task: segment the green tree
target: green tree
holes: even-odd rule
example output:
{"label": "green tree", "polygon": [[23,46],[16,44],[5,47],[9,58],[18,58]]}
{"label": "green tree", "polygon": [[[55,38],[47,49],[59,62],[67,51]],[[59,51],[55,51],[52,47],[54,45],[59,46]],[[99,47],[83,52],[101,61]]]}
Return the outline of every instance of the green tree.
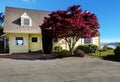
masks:
{"label": "green tree", "polygon": [[2,13],[0,13],[0,26],[2,26],[4,22],[4,14]]}

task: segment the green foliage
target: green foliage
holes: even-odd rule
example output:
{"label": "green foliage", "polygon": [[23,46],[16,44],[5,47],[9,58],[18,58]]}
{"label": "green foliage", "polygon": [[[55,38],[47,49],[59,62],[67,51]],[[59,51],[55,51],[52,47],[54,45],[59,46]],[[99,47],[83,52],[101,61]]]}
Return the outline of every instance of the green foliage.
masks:
{"label": "green foliage", "polygon": [[116,57],[120,57],[120,44],[118,44],[118,45],[114,50],[115,55]]}
{"label": "green foliage", "polygon": [[113,50],[113,48],[108,46],[108,50]]}
{"label": "green foliage", "polygon": [[62,47],[60,46],[54,46],[54,49],[52,49],[56,52],[60,52],[62,49]]}
{"label": "green foliage", "polygon": [[4,17],[3,13],[0,13],[0,26],[2,26],[4,21]]}
{"label": "green foliage", "polygon": [[109,45],[104,45],[102,49],[102,51],[105,51],[112,50],[114,49],[108,46]]}
{"label": "green foliage", "polygon": [[65,50],[61,50],[63,51],[57,52],[57,57],[67,57],[72,56],[70,52],[71,51]]}
{"label": "green foliage", "polygon": [[3,31],[3,26],[0,26],[0,35],[4,34]]}
{"label": "green foliage", "polygon": [[108,50],[108,46],[106,45],[104,45],[102,49],[103,51],[107,51]]}
{"label": "green foliage", "polygon": [[92,53],[92,56],[103,57],[110,55],[114,55],[114,51],[112,50],[102,51],[98,51],[97,49],[96,53]]}
{"label": "green foliage", "polygon": [[76,48],[79,49],[83,50],[85,53],[96,53],[94,52],[98,49],[97,45],[90,44],[88,45],[80,45]]}

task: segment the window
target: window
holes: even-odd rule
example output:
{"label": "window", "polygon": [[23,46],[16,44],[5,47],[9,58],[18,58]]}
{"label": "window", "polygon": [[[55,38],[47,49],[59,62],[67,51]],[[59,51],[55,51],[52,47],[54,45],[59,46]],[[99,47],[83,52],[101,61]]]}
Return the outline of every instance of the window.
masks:
{"label": "window", "polygon": [[24,45],[23,37],[16,37],[16,45]]}
{"label": "window", "polygon": [[24,18],[24,25],[25,25],[29,26],[30,24],[30,19],[28,18]]}
{"label": "window", "polygon": [[21,26],[32,26],[32,19],[28,13],[26,12],[25,12],[20,16],[21,20]]}
{"label": "window", "polygon": [[84,44],[91,44],[92,43],[92,39],[90,38],[84,38]]}
{"label": "window", "polygon": [[37,37],[32,37],[32,42],[37,42]]}

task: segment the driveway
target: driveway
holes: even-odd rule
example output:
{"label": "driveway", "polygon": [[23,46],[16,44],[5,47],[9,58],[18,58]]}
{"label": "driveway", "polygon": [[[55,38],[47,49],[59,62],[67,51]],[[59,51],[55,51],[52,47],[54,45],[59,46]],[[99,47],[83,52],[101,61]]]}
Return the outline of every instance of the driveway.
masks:
{"label": "driveway", "polygon": [[23,60],[5,59],[0,58],[0,82],[120,82],[120,62],[117,62],[107,61],[97,58],[93,58],[89,57],[81,58],[70,57],[68,58],[59,59],[47,60]]}

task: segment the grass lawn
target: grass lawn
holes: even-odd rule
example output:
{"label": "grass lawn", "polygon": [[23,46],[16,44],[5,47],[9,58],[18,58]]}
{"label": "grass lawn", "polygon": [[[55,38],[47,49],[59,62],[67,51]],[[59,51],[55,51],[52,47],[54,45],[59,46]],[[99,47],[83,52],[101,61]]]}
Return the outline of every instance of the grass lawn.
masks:
{"label": "grass lawn", "polygon": [[110,55],[114,55],[114,50],[108,50],[106,51],[101,51],[103,52],[96,51],[96,53],[92,53],[92,56],[103,57]]}

